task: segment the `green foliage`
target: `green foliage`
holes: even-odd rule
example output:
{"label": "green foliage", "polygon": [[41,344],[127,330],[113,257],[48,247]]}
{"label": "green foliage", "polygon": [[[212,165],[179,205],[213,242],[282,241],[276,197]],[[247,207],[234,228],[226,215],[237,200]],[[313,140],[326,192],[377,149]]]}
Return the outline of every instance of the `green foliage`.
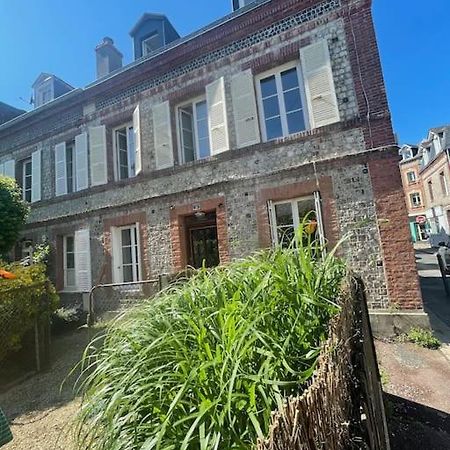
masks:
{"label": "green foliage", "polygon": [[211,270],[202,269],[185,283],[175,285],[131,311],[108,327],[102,346],[95,340],[86,351],[82,364],[83,372],[77,384],[84,400],[76,425],[78,448],[85,450],[153,449],[170,450],[212,450],[251,449],[258,437],[267,433],[272,410],[281,402],[283,397],[301,391],[313,374],[320,346],[326,337],[329,319],[340,310],[336,302],[345,268],[330,252],[325,258],[317,257],[321,250],[317,243],[298,238],[296,247],[262,252],[251,258]]}
{"label": "green foliage", "polygon": [[35,265],[27,267],[23,267],[19,265],[9,265],[1,267],[15,274],[17,278],[13,280],[7,280],[0,278],[0,335],[2,344],[0,347],[0,361],[5,357],[8,352],[20,349],[22,337],[31,329],[33,328],[36,318],[41,318],[52,313],[57,308],[58,302],[58,297],[54,288],[48,280],[46,274],[44,265]]}
{"label": "green foliage", "polygon": [[21,191],[14,179],[8,177],[0,176],[0,254],[6,254],[15,244],[24,225],[29,212],[29,206],[22,200]]}
{"label": "green foliage", "polygon": [[56,310],[52,315],[51,319],[52,327],[52,331],[55,333],[61,333],[75,328],[81,325],[83,313],[83,311],[78,308],[65,308],[63,307]]}
{"label": "green foliage", "polygon": [[389,385],[390,379],[389,373],[388,373],[386,369],[381,366],[379,366],[379,370],[381,383],[383,388],[385,388]]}
{"label": "green foliage", "polygon": [[432,349],[440,349],[441,343],[433,334],[431,330],[426,329],[418,327],[415,327],[410,329],[406,336],[406,340],[413,343],[425,348]]}

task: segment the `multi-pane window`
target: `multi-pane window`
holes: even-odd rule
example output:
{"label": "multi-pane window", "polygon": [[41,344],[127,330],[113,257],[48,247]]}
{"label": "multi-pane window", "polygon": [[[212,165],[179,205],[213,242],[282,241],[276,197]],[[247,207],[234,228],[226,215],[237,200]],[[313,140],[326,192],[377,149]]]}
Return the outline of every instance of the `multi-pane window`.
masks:
{"label": "multi-pane window", "polygon": [[114,261],[116,266],[115,275],[115,281],[121,283],[134,282],[140,280],[139,253],[139,246],[138,227],[137,224],[134,225],[118,228],[113,231],[114,247]]}
{"label": "multi-pane window", "polygon": [[407,173],[407,179],[409,184],[415,183],[417,179],[416,177],[416,173],[414,171],[410,171],[408,172]]}
{"label": "multi-pane window", "polygon": [[76,186],[75,165],[75,157],[74,159],[75,152],[74,150],[75,146],[75,142],[71,141],[66,144],[66,169],[67,189],[67,193],[71,193],[76,191]]}
{"label": "multi-pane window", "polygon": [[64,243],[64,288],[76,288],[76,281],[75,258],[75,240],[74,235],[68,235],[63,237]]}
{"label": "multi-pane window", "polygon": [[136,176],[135,159],[135,147],[133,127],[131,126],[127,126],[114,131],[116,154],[116,162],[117,178],[120,180],[130,178]]}
{"label": "multi-pane window", "polygon": [[414,207],[420,207],[422,204],[421,197],[419,193],[412,193],[411,195],[410,193],[410,198],[411,206]]}
{"label": "multi-pane window", "polygon": [[307,128],[305,105],[302,82],[299,67],[296,66],[280,70],[267,76],[263,76],[258,79],[260,109],[262,126],[265,140],[270,140],[296,133],[303,131]]}
{"label": "multi-pane window", "polygon": [[32,198],[32,162],[31,157],[30,159],[24,160],[22,164],[22,185],[23,199],[28,202],[31,202]]}
{"label": "multi-pane window", "polygon": [[179,120],[179,126],[182,162],[188,162],[208,157],[211,153],[210,145],[208,121],[208,110],[206,100],[202,99],[188,104],[178,108]]}
{"label": "multi-pane window", "polygon": [[284,247],[291,245],[296,231],[306,218],[304,232],[318,238],[322,243],[324,238],[323,233],[323,224],[321,223],[320,200],[318,193],[313,196],[271,203],[269,203],[272,237],[273,242]]}

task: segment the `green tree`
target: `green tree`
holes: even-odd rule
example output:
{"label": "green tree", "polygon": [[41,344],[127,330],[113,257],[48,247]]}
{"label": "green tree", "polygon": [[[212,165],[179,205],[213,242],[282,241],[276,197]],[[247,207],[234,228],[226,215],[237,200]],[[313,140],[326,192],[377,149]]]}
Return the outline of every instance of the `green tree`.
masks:
{"label": "green tree", "polygon": [[22,199],[21,191],[14,179],[8,177],[0,176],[0,255],[5,254],[14,246],[25,223],[29,212],[29,207],[26,202]]}

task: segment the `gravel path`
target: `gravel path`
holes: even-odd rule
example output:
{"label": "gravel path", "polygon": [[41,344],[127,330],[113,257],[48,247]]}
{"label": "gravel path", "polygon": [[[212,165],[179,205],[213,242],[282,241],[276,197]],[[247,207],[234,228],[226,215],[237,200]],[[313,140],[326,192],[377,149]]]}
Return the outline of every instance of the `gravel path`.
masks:
{"label": "gravel path", "polygon": [[12,423],[13,441],[4,447],[5,450],[71,450],[75,448],[68,433],[70,423],[76,413],[79,406],[79,400],[75,398],[72,388],[74,380],[73,376],[67,379],[66,383],[62,384],[72,369],[80,359],[81,355],[90,339],[88,329],[82,329],[54,338],[52,345],[53,366],[51,371],[37,375],[29,379],[0,395],[0,404],[6,415]]}

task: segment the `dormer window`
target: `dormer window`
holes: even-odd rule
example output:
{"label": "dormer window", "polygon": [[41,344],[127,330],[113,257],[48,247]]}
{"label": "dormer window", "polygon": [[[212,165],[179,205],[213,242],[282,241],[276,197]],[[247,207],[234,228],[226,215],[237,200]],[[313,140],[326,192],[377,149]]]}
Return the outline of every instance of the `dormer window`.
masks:
{"label": "dormer window", "polygon": [[161,44],[160,43],[160,38],[157,32],[142,40],[142,55],[145,56],[153,52],[159,48],[160,48]]}
{"label": "dormer window", "polygon": [[54,98],[53,91],[53,84],[51,80],[49,80],[37,88],[36,89],[35,103],[35,107],[38,107],[43,105],[49,102]]}
{"label": "dormer window", "polygon": [[243,7],[249,5],[247,4],[253,3],[256,1],[254,0],[233,0],[234,10],[236,10]]}

